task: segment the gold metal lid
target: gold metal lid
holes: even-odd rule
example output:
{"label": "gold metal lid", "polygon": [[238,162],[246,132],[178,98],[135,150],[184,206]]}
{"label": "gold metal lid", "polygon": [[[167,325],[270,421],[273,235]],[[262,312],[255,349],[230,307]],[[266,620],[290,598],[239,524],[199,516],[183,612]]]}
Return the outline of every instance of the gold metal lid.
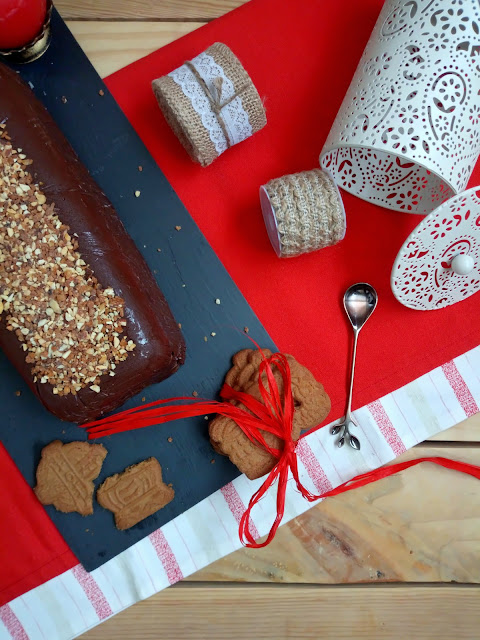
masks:
{"label": "gold metal lid", "polygon": [[23,64],[31,62],[39,58],[47,49],[51,40],[51,26],[50,22],[53,5],[52,0],[47,0],[47,9],[45,19],[41,30],[35,38],[30,42],[18,48],[0,49],[0,59],[17,64]]}

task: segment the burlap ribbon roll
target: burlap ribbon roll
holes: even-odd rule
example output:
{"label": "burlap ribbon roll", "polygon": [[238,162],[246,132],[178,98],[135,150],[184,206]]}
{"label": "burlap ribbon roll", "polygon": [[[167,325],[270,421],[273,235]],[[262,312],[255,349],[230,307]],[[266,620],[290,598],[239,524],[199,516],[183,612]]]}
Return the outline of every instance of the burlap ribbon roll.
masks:
{"label": "burlap ribbon roll", "polygon": [[260,198],[262,210],[269,237],[273,247],[279,257],[293,257],[336,244],[345,237],[346,227],[345,212],[340,194],[337,187],[329,175],[322,170],[316,169],[274,179],[260,188]]}
{"label": "burlap ribbon roll", "polygon": [[204,52],[167,75],[153,81],[152,87],[161,109],[170,126],[191,157],[203,166],[208,166],[222,153],[230,147],[246,139],[264,127],[266,123],[266,116],[262,101],[250,77],[238,59],[225,44],[215,43]]}

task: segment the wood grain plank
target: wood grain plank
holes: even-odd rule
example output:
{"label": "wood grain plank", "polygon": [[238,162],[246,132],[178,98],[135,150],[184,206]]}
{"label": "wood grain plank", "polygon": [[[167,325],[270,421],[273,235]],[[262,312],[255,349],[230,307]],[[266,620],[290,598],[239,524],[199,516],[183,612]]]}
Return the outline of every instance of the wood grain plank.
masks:
{"label": "wood grain plank", "polygon": [[448,640],[469,640],[478,637],[480,587],[453,586],[423,587],[408,586],[352,587],[339,589],[330,587],[237,585],[219,586],[200,585],[195,587],[173,587],[137,604],[81,636],[82,640],[105,640],[110,637],[119,640],[151,640],[155,639],[182,640],[244,640],[248,638],[267,640],[302,640],[333,639],[404,640],[404,638]]}
{"label": "wood grain plank", "polygon": [[437,441],[451,442],[455,441],[460,442],[480,442],[480,412],[448,430],[441,432],[429,439],[429,442],[439,442]]}
{"label": "wood grain plank", "polygon": [[201,21],[214,19],[245,3],[249,0],[100,0],[81,0],[56,0],[55,5],[64,19],[97,20],[144,20],[157,21],[162,20],[187,21]]}
{"label": "wood grain plank", "polygon": [[104,77],[165,45],[202,26],[201,22],[174,23],[136,22],[95,22],[67,21],[68,26],[80,44],[101,77]]}
{"label": "wood grain plank", "polygon": [[[449,582],[480,583],[480,482],[474,478],[429,464],[423,464],[409,470],[360,489],[324,501],[280,528],[274,541],[263,550],[242,549],[210,565],[189,579],[203,581],[233,581],[295,583],[344,583],[401,581],[410,582]],[[443,456],[480,465],[480,447],[443,447],[419,446],[403,455],[399,461],[427,456]]]}

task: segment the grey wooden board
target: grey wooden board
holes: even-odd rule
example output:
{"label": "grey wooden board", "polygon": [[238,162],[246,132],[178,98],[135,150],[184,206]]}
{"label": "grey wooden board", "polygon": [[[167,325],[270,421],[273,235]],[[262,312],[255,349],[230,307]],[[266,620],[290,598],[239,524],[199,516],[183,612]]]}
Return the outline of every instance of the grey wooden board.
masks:
{"label": "grey wooden board", "polygon": [[[48,109],[84,163],[116,208],[127,229],[144,255],[182,328],[187,344],[186,364],[170,379],[148,388],[125,405],[132,406],[162,398],[192,394],[194,390],[207,399],[216,397],[234,352],[253,345],[242,332],[245,325],[260,345],[275,349],[274,344],[116,103],[58,14],[53,12],[53,43],[43,57],[27,66],[16,67]],[[214,453],[208,439],[207,422],[201,417],[120,434],[99,440],[109,451],[96,485],[108,476],[153,455],[161,462],[166,483],[172,483],[176,493],[175,498],[168,506],[126,532],[116,530],[112,514],[95,503],[94,515],[85,518],[77,514],[61,514],[52,507],[45,508],[60,532],[87,570],[94,569],[191,507],[236,477],[239,471],[225,458]],[[57,437],[65,442],[86,438],[84,431],[75,425],[61,422],[43,409],[2,353],[0,360],[0,403],[4,409],[0,427],[0,438],[28,483],[34,487],[36,467],[42,448]],[[135,190],[141,190],[141,198],[134,197]],[[101,88],[106,93],[102,98],[98,93]],[[20,398],[15,395],[16,389],[22,391]]]}

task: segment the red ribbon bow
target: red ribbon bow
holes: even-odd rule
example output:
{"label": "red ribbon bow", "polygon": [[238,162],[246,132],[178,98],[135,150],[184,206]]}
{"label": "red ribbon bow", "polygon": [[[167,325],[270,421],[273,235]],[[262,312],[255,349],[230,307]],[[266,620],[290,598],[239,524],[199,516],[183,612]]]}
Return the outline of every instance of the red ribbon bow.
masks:
{"label": "red ribbon bow", "polygon": [[[299,476],[296,448],[297,444],[292,438],[292,429],[294,408],[290,368],[286,357],[279,352],[268,357],[264,356],[259,369],[259,387],[263,403],[244,392],[237,391],[225,383],[219,395],[225,400],[240,402],[245,409],[231,403],[181,397],[157,401],[121,412],[115,415],[83,425],[87,429],[89,439],[97,438],[139,428],[170,422],[179,419],[214,413],[218,413],[235,421],[249,439],[258,446],[262,447],[278,460],[259,489],[253,495],[239,523],[239,535],[243,545],[253,548],[260,548],[270,544],[284,516],[287,483],[291,472],[297,488],[304,498],[310,502],[339,494],[389,476],[422,462],[430,462],[480,478],[480,467],[437,457],[422,458],[385,467],[363,474],[329,491],[319,495],[312,494],[302,483]],[[277,481],[277,515],[264,542],[256,542],[251,533],[250,526],[252,509]],[[284,443],[282,449],[275,449],[269,446],[262,435],[262,431],[272,433]],[[283,402],[272,368],[277,367],[283,382]],[[301,439],[319,429],[319,425],[300,436]],[[187,401],[191,404],[171,404]]]}

